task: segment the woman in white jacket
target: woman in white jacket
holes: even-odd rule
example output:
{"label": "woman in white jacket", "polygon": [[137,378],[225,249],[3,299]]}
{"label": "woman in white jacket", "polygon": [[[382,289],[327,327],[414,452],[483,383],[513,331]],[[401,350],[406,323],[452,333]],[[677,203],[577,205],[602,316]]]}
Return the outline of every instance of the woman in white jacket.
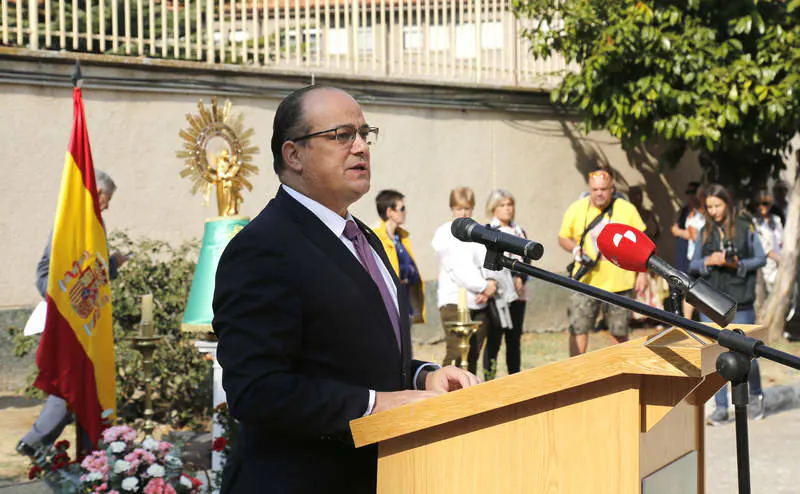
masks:
{"label": "woman in white jacket", "polygon": [[[445,334],[446,346],[446,354],[443,360],[444,365],[460,365],[459,338],[446,329],[446,323],[458,321],[458,302],[460,289],[466,290],[468,306],[472,320],[481,322],[479,329],[471,338],[468,359],[468,370],[477,374],[477,363],[491,320],[487,302],[497,294],[498,288],[514,282],[500,272],[487,271],[482,267],[486,252],[485,247],[480,244],[460,241],[451,235],[451,224],[453,219],[464,217],[471,217],[475,203],[473,190],[464,186],[451,190],[449,203],[452,218],[437,229],[431,242],[440,264],[437,292],[438,304]],[[489,369],[484,361],[484,374]]]}

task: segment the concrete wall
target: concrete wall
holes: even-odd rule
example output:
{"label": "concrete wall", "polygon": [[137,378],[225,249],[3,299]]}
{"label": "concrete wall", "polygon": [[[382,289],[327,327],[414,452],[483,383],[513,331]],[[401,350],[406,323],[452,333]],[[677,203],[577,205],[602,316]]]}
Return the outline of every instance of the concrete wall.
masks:
{"label": "concrete wall", "polygon": [[[380,139],[373,151],[373,186],[369,194],[351,208],[353,213],[369,223],[377,220],[373,199],[381,188],[395,188],[407,194],[408,226],[413,236],[414,251],[425,279],[436,279],[437,263],[430,243],[434,230],[449,217],[448,196],[453,186],[473,186],[477,196],[476,219],[484,221],[483,206],[491,188],[508,188],[517,198],[517,219],[531,237],[545,244],[545,255],[537,266],[562,272],[570,257],[557,246],[557,233],[564,210],[585,188],[585,173],[597,164],[608,164],[620,173],[620,189],[643,181],[666,230],[672,220],[674,190],[682,191],[686,182],[699,178],[700,172],[689,160],[662,176],[643,160],[632,166],[617,142],[604,132],[580,135],[571,117],[550,107],[546,95],[499,90],[391,85],[343,80],[323,82],[349,88],[360,97],[368,123],[380,127]],[[273,115],[281,96],[309,82],[287,76],[267,75],[245,70],[211,71],[206,65],[151,61],[146,65],[122,65],[85,56],[83,66],[85,107],[95,166],[109,172],[120,186],[104,219],[109,230],[126,229],[134,236],[146,235],[175,242],[202,235],[204,219],[216,214],[215,204],[203,208],[200,197],[190,195],[190,181],[178,177],[183,163],[174,154],[182,146],[178,131],[187,126],[184,115],[195,111],[199,96],[207,103],[212,95],[230,98],[236,111],[243,114],[245,125],[255,129],[254,143],[262,148],[255,162],[261,169],[243,203],[242,214],[256,216],[279,186],[272,170],[268,145]],[[35,267],[52,225],[72,116],[71,90],[68,77],[73,61],[59,58],[37,59],[3,58],[0,52],[0,104],[6,116],[0,120],[2,181],[0,229],[0,255],[4,261],[0,283],[0,308],[32,306],[39,298],[34,288]],[[661,247],[665,258],[671,258],[672,239],[665,231]],[[9,78],[5,70],[26,75]],[[528,319],[536,327],[538,317]]]}

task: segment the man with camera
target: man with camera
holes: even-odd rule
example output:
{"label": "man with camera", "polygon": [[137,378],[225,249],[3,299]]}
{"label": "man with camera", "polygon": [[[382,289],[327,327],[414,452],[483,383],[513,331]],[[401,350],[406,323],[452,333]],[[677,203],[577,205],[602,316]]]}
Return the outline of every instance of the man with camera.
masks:
{"label": "man with camera", "polygon": [[[560,247],[573,254],[573,261],[567,268],[569,275],[574,279],[598,288],[633,298],[633,289],[644,291],[647,282],[646,273],[635,273],[623,270],[601,256],[597,247],[597,238],[605,225],[611,222],[625,224],[643,231],[646,227],[635,207],[628,201],[614,195],[614,179],[607,169],[598,169],[588,174],[588,195],[572,203],[564,214],[558,240]],[[587,351],[589,330],[594,328],[599,309],[603,306],[612,343],[621,343],[627,341],[630,333],[630,311],[585,296],[574,291],[571,295],[568,311],[570,337],[569,342],[570,356],[583,354]]]}

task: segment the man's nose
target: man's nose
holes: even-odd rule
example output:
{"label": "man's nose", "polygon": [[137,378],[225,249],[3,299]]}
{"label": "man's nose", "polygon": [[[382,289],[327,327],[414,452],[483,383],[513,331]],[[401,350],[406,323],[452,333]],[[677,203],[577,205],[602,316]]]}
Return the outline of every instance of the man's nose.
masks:
{"label": "man's nose", "polygon": [[370,149],[365,138],[361,134],[357,132],[355,138],[351,147],[351,151],[355,154],[362,153]]}

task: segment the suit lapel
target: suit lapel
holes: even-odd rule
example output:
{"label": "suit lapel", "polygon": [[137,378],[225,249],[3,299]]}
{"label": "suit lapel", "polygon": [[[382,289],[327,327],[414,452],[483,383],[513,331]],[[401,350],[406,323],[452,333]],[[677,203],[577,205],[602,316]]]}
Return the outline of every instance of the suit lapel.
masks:
{"label": "suit lapel", "polygon": [[[286,212],[299,226],[300,231],[316,246],[358,286],[370,306],[384,308],[383,299],[377,286],[368,272],[342,242],[318,217],[284,191],[281,186],[275,198],[275,205]],[[367,237],[369,243],[377,252],[386,266],[388,262],[379,241],[377,249],[373,239],[377,240],[373,232],[364,226],[360,221],[355,220]],[[390,318],[385,309],[380,311],[385,321],[384,327],[389,330],[384,332],[386,337],[390,337],[393,347],[397,347],[396,339]],[[401,339],[405,347],[405,339],[403,335],[403,317],[400,321],[401,329]],[[390,266],[389,271],[397,287],[398,283]],[[398,289],[398,302],[400,302],[400,293]]]}

